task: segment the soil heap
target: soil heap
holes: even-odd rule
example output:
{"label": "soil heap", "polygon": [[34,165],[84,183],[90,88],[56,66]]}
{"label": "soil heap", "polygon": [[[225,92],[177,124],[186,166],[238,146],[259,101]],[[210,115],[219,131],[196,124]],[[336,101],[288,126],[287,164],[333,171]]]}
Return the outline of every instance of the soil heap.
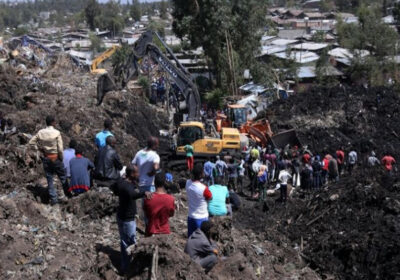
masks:
{"label": "soil heap", "polygon": [[275,131],[291,128],[295,128],[303,144],[309,144],[311,150],[321,154],[334,153],[341,145],[348,151],[353,147],[359,152],[359,163],[352,176],[344,175],[338,183],[331,184],[323,191],[315,194],[310,197],[293,199],[289,203],[286,209],[272,208],[267,216],[266,239],[279,242],[283,239],[275,233],[287,236],[309,265],[325,278],[354,279],[396,279],[400,274],[399,264],[400,236],[400,180],[399,173],[389,177],[381,166],[374,169],[366,168],[366,157],[373,149],[381,159],[387,150],[399,161],[400,132],[400,95],[395,89],[389,88],[330,88],[316,88],[307,93],[294,96],[287,100],[276,102],[267,111]]}

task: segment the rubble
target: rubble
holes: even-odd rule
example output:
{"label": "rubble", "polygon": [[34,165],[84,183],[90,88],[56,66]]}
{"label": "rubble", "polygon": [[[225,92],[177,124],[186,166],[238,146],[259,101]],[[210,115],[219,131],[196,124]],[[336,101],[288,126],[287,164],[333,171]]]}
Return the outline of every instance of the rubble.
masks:
{"label": "rubble", "polygon": [[[89,192],[67,200],[65,204],[52,207],[48,205],[47,191],[39,154],[28,150],[27,143],[32,135],[43,126],[43,119],[48,114],[56,115],[65,145],[74,137],[84,146],[86,155],[92,160],[96,150],[93,139],[96,132],[102,129],[104,118],[111,118],[115,124],[113,130],[118,142],[117,149],[124,163],[130,162],[134,154],[144,146],[147,137],[167,128],[168,119],[164,110],[150,105],[132,90],[110,92],[101,107],[96,106],[96,78],[82,70],[67,56],[57,56],[40,68],[35,64],[25,64],[26,69],[18,76],[15,66],[5,63],[0,69],[0,110],[13,120],[19,133],[0,145],[0,267],[0,279],[123,279],[119,274],[119,237],[115,217],[117,198],[106,188],[94,188]],[[214,269],[207,274],[183,252],[186,240],[187,205],[185,191],[175,187],[174,195],[179,206],[175,217],[171,218],[172,235],[147,238],[143,236],[143,225],[138,223],[138,243],[132,251],[133,261],[130,279],[148,279],[152,273],[160,279],[362,279],[370,278],[393,279],[398,276],[399,226],[399,177],[389,178],[380,172],[365,174],[363,167],[358,167],[353,178],[345,178],[321,192],[308,196],[294,195],[286,206],[275,203],[275,197],[268,197],[266,204],[243,199],[241,209],[233,214],[233,218],[215,219],[216,229],[214,235],[221,252],[220,261]],[[396,148],[399,144],[399,95],[391,89],[319,89],[275,103],[266,111],[275,132],[295,127],[303,143],[309,143],[311,150],[324,153],[343,145],[347,148],[354,144],[364,157],[372,148],[379,154],[388,149],[398,159],[400,155]],[[174,171],[175,181],[184,186],[187,173]]]}

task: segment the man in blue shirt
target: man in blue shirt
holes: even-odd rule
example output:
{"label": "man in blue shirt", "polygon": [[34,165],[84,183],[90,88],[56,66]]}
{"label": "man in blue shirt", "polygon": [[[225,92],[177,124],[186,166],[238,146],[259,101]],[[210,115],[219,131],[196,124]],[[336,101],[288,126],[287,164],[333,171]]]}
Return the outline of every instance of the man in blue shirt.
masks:
{"label": "man in blue shirt", "polygon": [[111,133],[112,127],[112,120],[108,119],[107,118],[104,122],[104,130],[96,134],[95,142],[97,146],[99,149],[105,146],[106,146],[106,138],[109,136],[115,136]]}
{"label": "man in blue shirt", "polygon": [[214,184],[214,178],[213,171],[214,173],[215,164],[208,160],[204,165],[204,171],[205,179],[204,179],[206,184],[209,186]]}

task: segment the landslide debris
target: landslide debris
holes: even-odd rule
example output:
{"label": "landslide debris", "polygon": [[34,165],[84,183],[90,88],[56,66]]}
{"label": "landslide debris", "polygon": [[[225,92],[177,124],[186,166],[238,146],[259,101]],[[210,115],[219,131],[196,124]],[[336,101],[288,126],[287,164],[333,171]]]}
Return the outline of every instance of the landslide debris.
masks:
{"label": "landslide debris", "polygon": [[390,152],[399,160],[400,152],[398,148],[400,144],[400,92],[394,88],[386,88],[382,87],[365,89],[364,87],[337,87],[329,88],[319,87],[311,89],[307,92],[295,95],[286,100],[280,100],[273,104],[266,112],[274,131],[295,128],[299,137],[304,144],[308,144],[311,150],[321,154],[334,151],[342,145],[347,149],[353,146],[364,155],[368,153],[373,149],[380,155],[386,151]]}
{"label": "landslide debris", "polygon": [[397,279],[400,274],[399,266],[400,234],[400,178],[398,173],[390,177],[380,166],[372,169],[366,167],[366,157],[373,149],[380,158],[388,150],[398,161],[400,157],[399,146],[400,116],[399,112],[400,96],[395,88],[339,88],[315,88],[306,93],[296,95],[285,101],[278,101],[269,108],[266,113],[269,117],[274,131],[295,128],[303,144],[308,144],[311,150],[322,155],[335,152],[340,146],[344,146],[347,152],[353,146],[359,153],[359,163],[352,176],[345,174],[338,183],[329,185],[321,192],[313,194],[310,199],[298,198],[291,200],[285,209],[272,207],[267,217],[265,227],[259,226],[260,230],[264,229],[266,239],[277,242],[283,242],[281,235],[287,236],[292,246],[298,249],[304,260],[324,278],[347,279]]}

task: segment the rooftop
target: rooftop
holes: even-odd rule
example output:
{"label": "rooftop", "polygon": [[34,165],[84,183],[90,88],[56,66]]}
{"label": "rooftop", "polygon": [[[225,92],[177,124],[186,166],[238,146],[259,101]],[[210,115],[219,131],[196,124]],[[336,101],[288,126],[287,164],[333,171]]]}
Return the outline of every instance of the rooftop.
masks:
{"label": "rooftop", "polygon": [[320,50],[325,48],[329,46],[327,45],[329,44],[323,43],[306,42],[304,43],[297,44],[291,47],[294,49],[304,50],[315,51]]}
{"label": "rooftop", "polygon": [[271,42],[272,45],[281,46],[285,46],[298,42],[298,40],[282,39],[276,39]]}
{"label": "rooftop", "polygon": [[303,64],[313,62],[319,59],[319,57],[316,53],[312,52],[296,51],[292,51],[289,55],[285,52],[278,53],[272,54],[274,56],[283,59],[291,59],[298,63]]}

